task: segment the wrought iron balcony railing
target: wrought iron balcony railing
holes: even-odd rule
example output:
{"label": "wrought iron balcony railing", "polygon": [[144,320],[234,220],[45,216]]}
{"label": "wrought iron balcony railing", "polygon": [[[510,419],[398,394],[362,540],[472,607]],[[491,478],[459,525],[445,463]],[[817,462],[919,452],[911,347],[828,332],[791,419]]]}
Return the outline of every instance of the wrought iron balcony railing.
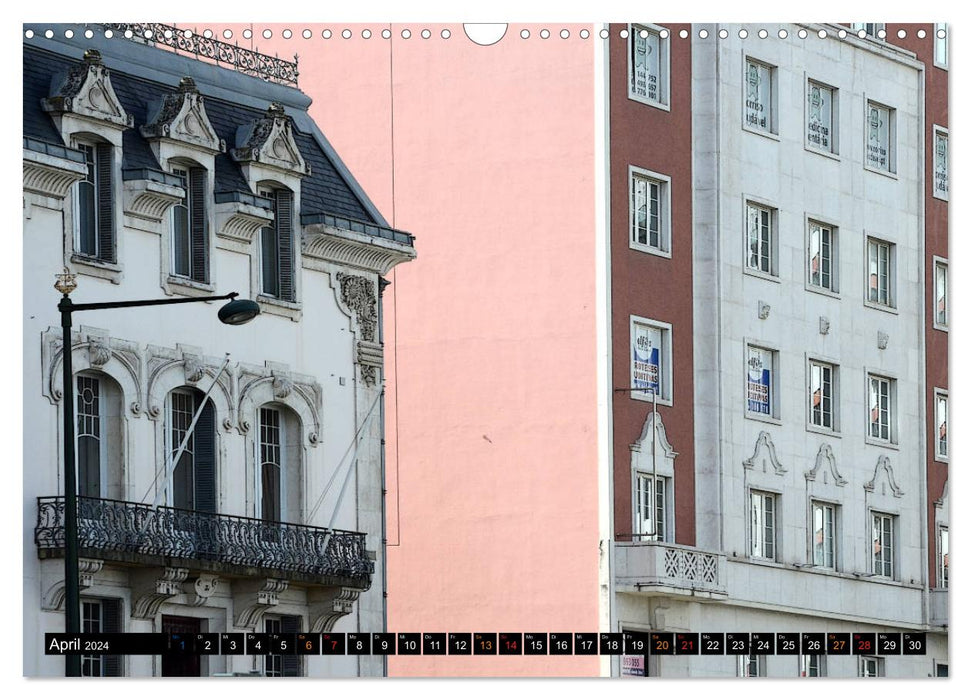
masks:
{"label": "wrought iron balcony railing", "polygon": [[[79,548],[82,555],[124,561],[165,560],[165,565],[217,564],[221,568],[253,568],[275,572],[275,576],[294,576],[306,580],[320,580],[363,588],[369,587],[374,567],[365,550],[365,535],[361,533],[165,507],[123,501],[78,497],[78,526]],[[38,501],[38,516],[34,537],[41,558],[63,556],[65,503],[63,497],[40,497]]]}

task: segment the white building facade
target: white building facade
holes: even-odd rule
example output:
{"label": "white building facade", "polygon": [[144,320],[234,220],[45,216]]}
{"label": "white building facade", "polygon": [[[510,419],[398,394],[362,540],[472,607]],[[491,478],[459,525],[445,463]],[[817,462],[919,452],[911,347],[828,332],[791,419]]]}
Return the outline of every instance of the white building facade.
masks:
{"label": "white building facade", "polygon": [[[261,315],[244,327],[225,326],[216,317],[219,303],[77,312],[71,345],[76,395],[82,630],[94,632],[372,632],[384,630],[383,357],[380,317],[382,274],[415,256],[412,236],[389,228],[306,112],[311,100],[298,90],[121,38],[104,39],[102,26],[87,40],[80,25],[69,40],[59,26],[53,39],[25,38],[24,227],[24,675],[63,676],[64,658],[43,654],[44,633],[64,631],[62,341],[53,275],[65,269],[78,275],[74,303],[218,295],[233,291],[260,303]],[[272,656],[216,655],[176,659],[159,656],[83,657],[83,674],[140,676],[238,674],[333,676],[383,675],[381,656]]]}

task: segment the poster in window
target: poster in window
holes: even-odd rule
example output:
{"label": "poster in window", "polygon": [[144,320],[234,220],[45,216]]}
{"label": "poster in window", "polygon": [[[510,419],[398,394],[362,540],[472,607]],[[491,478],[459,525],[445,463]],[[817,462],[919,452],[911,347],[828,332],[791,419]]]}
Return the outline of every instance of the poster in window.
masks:
{"label": "poster in window", "polygon": [[948,192],[948,139],[947,135],[939,132],[935,134],[934,178],[934,191],[935,195],[946,196]]}
{"label": "poster in window", "polygon": [[871,167],[883,170],[890,170],[889,153],[889,109],[870,105],[868,110],[867,127],[866,162]]}
{"label": "poster in window", "polygon": [[832,151],[831,133],[832,119],[832,89],[810,83],[809,99],[809,111],[807,141],[814,147],[826,151]]}
{"label": "poster in window", "polygon": [[660,376],[661,342],[661,333],[659,329],[635,325],[632,343],[633,377],[632,389],[649,394],[661,395]]}
{"label": "poster in window", "polygon": [[745,104],[746,124],[750,127],[762,130],[770,130],[771,126],[770,119],[770,77],[768,68],[752,62],[748,62],[746,70],[746,100]]}
{"label": "poster in window", "polygon": [[748,411],[770,416],[771,356],[769,352],[755,348],[749,348],[747,384]]}
{"label": "poster in window", "polygon": [[646,676],[645,667],[645,656],[625,655],[622,657],[621,676],[637,676],[641,677]]}
{"label": "poster in window", "polygon": [[633,94],[647,98],[651,101],[660,101],[660,77],[659,73],[660,65],[659,57],[660,51],[660,39],[658,34],[636,27],[633,30],[632,55],[633,70],[631,78]]}

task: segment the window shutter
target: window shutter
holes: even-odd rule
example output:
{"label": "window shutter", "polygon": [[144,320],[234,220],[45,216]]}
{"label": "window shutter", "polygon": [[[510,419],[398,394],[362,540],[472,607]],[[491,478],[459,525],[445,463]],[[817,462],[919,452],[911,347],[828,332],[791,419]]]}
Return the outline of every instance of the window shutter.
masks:
{"label": "window shutter", "polygon": [[215,443],[215,413],[213,404],[211,400],[207,400],[206,405],[199,418],[194,433],[195,482],[194,486],[195,504],[195,510],[202,512],[212,513],[216,512],[216,466]]}
{"label": "window shutter", "polygon": [[190,277],[194,280],[200,282],[208,282],[208,250],[207,219],[205,205],[206,184],[207,180],[205,168],[191,168],[189,172],[191,263]]}
{"label": "window shutter", "polygon": [[[117,599],[106,599],[101,601],[104,623],[102,632],[109,633],[118,633],[122,632],[122,611],[121,600]],[[102,657],[103,661],[103,672],[104,676],[117,677],[122,675],[122,660],[120,655],[106,655]]]}
{"label": "window shutter", "polygon": [[281,189],[276,191],[276,210],[279,252],[279,298],[289,301],[293,301],[295,297],[294,293],[293,216],[293,194],[288,190]]}
{"label": "window shutter", "polygon": [[[295,654],[282,655],[283,671],[282,675],[285,677],[293,677],[300,676],[300,657]],[[281,633],[288,634],[296,634],[301,632],[302,620],[301,616],[281,616]]]}
{"label": "window shutter", "polygon": [[100,143],[96,146],[97,192],[98,259],[110,262],[115,262],[112,184],[112,148],[110,144]]}

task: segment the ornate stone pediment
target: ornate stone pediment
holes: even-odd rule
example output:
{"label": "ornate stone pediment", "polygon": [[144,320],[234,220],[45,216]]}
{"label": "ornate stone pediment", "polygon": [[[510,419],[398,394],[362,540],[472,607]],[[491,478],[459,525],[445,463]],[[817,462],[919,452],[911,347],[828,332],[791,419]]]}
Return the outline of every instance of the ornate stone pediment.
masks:
{"label": "ornate stone pediment", "polygon": [[272,103],[265,116],[248,125],[240,126],[236,136],[236,148],[232,149],[231,154],[235,160],[241,163],[255,163],[276,168],[298,176],[310,176],[311,170],[302,157],[293,135],[291,119],[285,114],[283,106],[278,103]]}
{"label": "ornate stone pediment", "polygon": [[864,489],[872,493],[878,493],[881,495],[887,495],[888,486],[894,497],[898,498],[902,497],[904,493],[897,483],[889,457],[885,455],[881,455],[878,460],[871,480],[864,484]]}
{"label": "ornate stone pediment", "polygon": [[774,444],[769,433],[765,431],[761,431],[757,440],[753,454],[749,459],[743,461],[743,466],[747,469],[760,470],[764,473],[768,473],[768,467],[771,465],[775,473],[779,475],[786,474],[786,470],[778,459]]}
{"label": "ornate stone pediment", "polygon": [[218,137],[206,113],[203,96],[199,93],[192,77],[184,77],[180,82],[177,92],[164,95],[162,99],[150,106],[149,113],[149,123],[139,129],[141,133],[146,139],[170,139],[183,142],[191,146],[205,150],[211,153],[224,152],[226,148],[224,140]]}
{"label": "ornate stone pediment", "polygon": [[833,481],[836,486],[843,486],[848,482],[842,476],[838,470],[830,444],[823,444],[818,451],[813,468],[804,475],[808,481],[815,481],[818,475],[821,475],[821,480],[823,484],[828,484],[830,475],[832,476]]}
{"label": "ornate stone pediment", "polygon": [[122,128],[130,128],[133,124],[133,118],[125,110],[118,99],[111,84],[109,71],[102,61],[100,52],[91,48],[85,52],[82,62],[74,66],[65,73],[53,78],[51,96],[41,101],[44,111],[57,115],[68,113],[93,119]]}

